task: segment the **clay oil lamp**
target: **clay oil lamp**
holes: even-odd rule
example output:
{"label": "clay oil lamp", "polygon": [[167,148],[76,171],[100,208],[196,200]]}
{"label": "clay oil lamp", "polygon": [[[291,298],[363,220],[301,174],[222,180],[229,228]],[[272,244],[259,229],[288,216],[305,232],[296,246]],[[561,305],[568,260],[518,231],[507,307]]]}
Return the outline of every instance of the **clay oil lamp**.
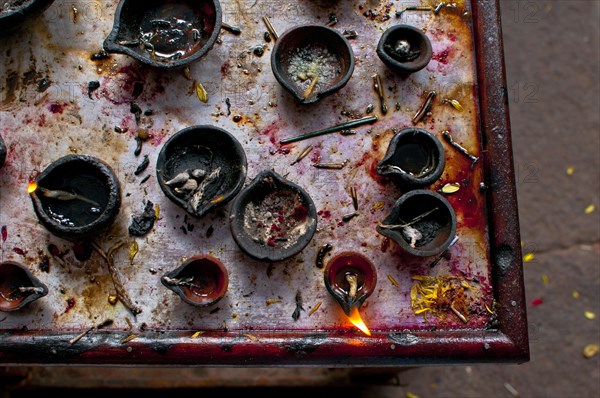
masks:
{"label": "clay oil lamp", "polygon": [[229,280],[227,270],[221,261],[214,257],[207,255],[197,255],[188,259],[176,269],[164,275],[161,279],[162,284],[167,288],[178,294],[183,301],[191,305],[201,307],[213,305],[223,298],[227,291]]}
{"label": "clay oil lamp", "polygon": [[376,170],[379,175],[392,177],[395,182],[402,187],[411,189],[430,185],[436,181],[444,171],[445,163],[445,153],[441,142],[432,134],[425,130],[414,128],[408,128],[399,132],[391,139],[385,156],[379,163]]}
{"label": "clay oil lamp", "polygon": [[233,135],[218,127],[205,125],[186,128],[173,135],[162,147],[157,160],[157,176],[161,189],[170,200],[187,211],[191,215],[195,217],[201,217],[213,208],[226,204],[242,189],[245,180],[247,169],[247,162],[245,153],[240,143]]}
{"label": "clay oil lamp", "polygon": [[267,261],[271,262],[280,261],[291,257],[303,250],[313,237],[317,227],[317,215],[315,205],[307,192],[297,185],[285,179],[272,171],[262,171],[253,181],[235,200],[230,215],[230,225],[233,237],[240,248],[249,256],[260,261]]}
{"label": "clay oil lamp", "polygon": [[456,217],[453,209],[449,202],[438,193],[426,190],[415,190],[402,195],[394,205],[391,212],[376,228],[379,233],[395,241],[402,250],[415,256],[424,257],[439,255],[445,251],[451,244],[455,237],[456,231]]}
{"label": "clay oil lamp", "polygon": [[271,65],[274,75],[280,84],[287,90],[301,103],[307,104],[312,103],[344,87],[352,75],[354,68],[354,55],[351,47],[347,40],[338,32],[325,26],[310,25],[293,28],[285,32],[277,41],[273,49],[271,59]]}
{"label": "clay oil lamp", "polygon": [[119,213],[121,202],[121,191],[117,177],[108,165],[95,157],[84,155],[67,155],[50,164],[36,179],[29,182],[28,189],[36,215],[44,227],[56,236],[76,242],[93,238],[111,226]]}
{"label": "clay oil lamp", "polygon": [[126,54],[152,67],[167,69],[182,67],[204,56],[212,47],[216,41],[222,24],[222,11],[218,0],[173,0],[169,1],[155,0],[121,0],[117,7],[112,31],[104,42],[104,49],[109,52]]}
{"label": "clay oil lamp", "polygon": [[0,136],[0,169],[3,166],[6,158],[7,152],[6,146],[3,140],[2,136]]}
{"label": "clay oil lamp", "polygon": [[365,301],[373,292],[376,286],[377,280],[377,276],[375,268],[369,259],[360,253],[347,251],[338,254],[329,261],[325,267],[324,272],[324,282],[326,287],[329,292],[336,300],[347,316],[351,323],[367,335],[370,336],[371,332],[361,318],[359,310]]}
{"label": "clay oil lamp", "polygon": [[30,303],[48,294],[48,288],[36,278],[29,270],[19,263],[10,261],[0,263],[0,311],[8,312],[18,310]]}
{"label": "clay oil lamp", "polygon": [[53,3],[54,0],[0,0],[0,33],[7,32],[19,26],[28,18],[40,14]]}
{"label": "clay oil lamp", "polygon": [[432,47],[429,38],[418,28],[408,25],[396,25],[385,31],[381,37],[377,49],[377,54],[382,61],[390,68],[401,75],[406,76],[425,68],[432,58]]}

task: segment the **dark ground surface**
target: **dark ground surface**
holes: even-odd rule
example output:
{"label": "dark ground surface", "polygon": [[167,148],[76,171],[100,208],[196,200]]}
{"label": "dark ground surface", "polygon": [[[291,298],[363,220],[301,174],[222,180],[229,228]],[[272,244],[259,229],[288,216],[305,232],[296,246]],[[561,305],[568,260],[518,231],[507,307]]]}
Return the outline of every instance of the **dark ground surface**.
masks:
{"label": "dark ground surface", "polygon": [[[48,387],[120,387],[149,388],[158,386],[213,387],[277,386],[273,389],[259,389],[251,396],[270,397],[292,396],[404,397],[409,391],[421,397],[514,397],[504,383],[510,384],[522,397],[600,397],[600,354],[588,360],[582,356],[583,347],[600,341],[600,94],[599,86],[600,2],[595,0],[535,1],[501,0],[512,126],[522,239],[525,253],[535,253],[533,261],[524,263],[531,346],[531,362],[521,365],[498,365],[420,368],[401,370],[394,377],[376,370],[354,372],[322,369],[239,369],[233,370],[199,369],[143,370],[38,368],[34,371],[22,368],[6,369],[14,378],[0,378],[8,385],[30,375],[22,385]],[[14,397],[38,396],[39,391],[18,390],[5,395]],[[226,394],[212,389],[179,391],[183,394]],[[61,390],[62,397],[79,396],[86,393],[79,390]],[[231,395],[251,394],[252,389],[227,389]],[[163,396],[166,392],[145,392],[146,397]],[[591,321],[583,315],[588,310],[598,315]],[[597,209],[586,215],[585,210],[592,203]],[[540,298],[544,303],[533,306],[531,302]],[[573,167],[573,175],[566,174],[567,167]],[[573,298],[573,291],[579,291],[579,298]],[[329,386],[316,390],[307,387]],[[294,385],[294,390],[281,388]]]}

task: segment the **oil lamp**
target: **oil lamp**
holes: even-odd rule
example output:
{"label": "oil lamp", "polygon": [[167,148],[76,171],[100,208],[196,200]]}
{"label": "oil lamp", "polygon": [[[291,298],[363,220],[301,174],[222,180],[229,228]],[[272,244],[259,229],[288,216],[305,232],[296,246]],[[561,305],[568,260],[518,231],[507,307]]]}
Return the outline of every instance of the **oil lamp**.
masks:
{"label": "oil lamp", "polygon": [[4,142],[2,136],[0,136],[0,167],[1,169],[3,165],[6,157],[7,152],[5,143]]}
{"label": "oil lamp", "polygon": [[360,316],[359,310],[365,301],[373,292],[376,286],[377,280],[377,276],[375,268],[369,259],[360,253],[347,251],[339,253],[328,262],[324,270],[324,279],[325,285],[330,294],[333,296],[341,307],[351,323],[370,337],[371,333]]}
{"label": "oil lamp", "polygon": [[407,128],[397,132],[390,142],[385,156],[379,163],[376,170],[379,175],[392,177],[396,183],[402,187],[411,188],[423,187],[434,183],[443,173],[445,166],[445,153],[441,142],[431,133],[425,130],[416,128]]}
{"label": "oil lamp", "polygon": [[30,303],[48,294],[48,288],[36,278],[29,270],[19,263],[12,261],[0,262],[0,311],[8,312],[18,310]]}
{"label": "oil lamp", "polygon": [[223,298],[228,288],[228,274],[227,270],[221,261],[214,257],[207,255],[197,255],[188,259],[180,266],[174,270],[164,275],[161,279],[162,285],[178,294],[183,301],[191,305],[202,307],[213,305]]}
{"label": "oil lamp", "polygon": [[134,0],[121,0],[117,7],[113,28],[104,43],[104,47],[107,52],[122,53],[130,56],[152,67],[166,69],[183,67],[205,55],[212,47],[216,41],[221,28],[222,20],[222,13],[219,1],[215,0],[172,0],[167,2],[159,0],[138,1]]}
{"label": "oil lamp", "polygon": [[110,167],[102,161],[91,156],[83,155],[67,155],[50,164],[40,175],[28,184],[27,191],[32,201],[34,210],[39,220],[45,228],[58,237],[77,242],[95,237],[106,229],[111,226],[119,213],[121,201],[121,192],[118,179]]}
{"label": "oil lamp", "polygon": [[232,234],[239,247],[249,256],[260,261],[268,261],[272,262],[284,260],[297,254],[310,242],[317,228],[317,214],[315,206],[311,198],[305,190],[274,172],[267,170],[258,174],[250,185],[238,195],[232,207],[230,218],[230,225]]}
{"label": "oil lamp", "polygon": [[377,54],[382,61],[390,68],[401,75],[406,76],[425,68],[432,58],[432,47],[429,38],[418,28],[408,25],[396,25],[385,31],[381,37],[377,49]]}
{"label": "oil lamp", "polygon": [[186,128],[173,135],[162,147],[157,160],[156,170],[159,184],[164,194],[173,202],[184,209],[191,215],[195,217],[201,217],[214,208],[224,205],[234,198],[242,188],[246,177],[247,165],[246,155],[242,146],[234,136],[223,129],[208,125],[200,125]]}
{"label": "oil lamp", "polygon": [[456,217],[453,209],[449,202],[438,193],[426,190],[415,190],[402,195],[395,203],[390,213],[376,228],[379,233],[395,241],[403,251],[416,256],[425,257],[438,255],[442,253],[450,246],[456,235]]}
{"label": "oil lamp", "polygon": [[271,65],[274,75],[280,84],[293,95],[300,103],[309,104],[344,87],[349,80],[354,70],[354,57],[352,49],[347,40],[338,32],[325,26],[313,25],[294,27],[285,32],[277,41],[273,49],[271,59]]}

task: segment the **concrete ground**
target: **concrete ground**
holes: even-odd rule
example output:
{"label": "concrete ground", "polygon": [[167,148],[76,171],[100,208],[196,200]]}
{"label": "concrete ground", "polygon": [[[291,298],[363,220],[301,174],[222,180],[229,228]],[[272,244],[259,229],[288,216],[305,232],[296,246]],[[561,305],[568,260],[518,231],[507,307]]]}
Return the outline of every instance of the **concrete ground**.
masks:
{"label": "concrete ground", "polygon": [[[555,0],[551,1],[501,0],[515,160],[517,171],[519,206],[524,253],[534,253],[533,261],[524,262],[531,346],[531,361],[523,365],[500,365],[418,368],[402,370],[393,375],[372,371],[342,371],[322,369],[223,370],[209,369],[161,370],[154,376],[176,387],[227,386],[232,395],[251,393],[247,386],[270,385],[274,388],[255,390],[256,395],[263,397],[286,395],[392,397],[409,397],[408,392],[424,397],[596,397],[600,395],[600,355],[587,359],[581,354],[586,344],[600,344],[600,127],[600,24],[600,2],[596,0]],[[63,389],[70,385],[89,386],[148,388],[148,370],[112,369],[101,370],[42,368],[30,373],[28,369],[12,368],[0,373],[0,383],[44,387],[62,387],[62,397],[79,396],[83,392]],[[11,393],[7,389],[6,396],[22,397],[38,395],[39,391],[17,389]],[[224,394],[223,390],[181,391],[192,394]],[[596,314],[595,320],[585,317],[586,310]],[[145,396],[164,395],[155,391]],[[125,386],[119,379],[129,381]],[[313,390],[308,387],[326,387]]]}

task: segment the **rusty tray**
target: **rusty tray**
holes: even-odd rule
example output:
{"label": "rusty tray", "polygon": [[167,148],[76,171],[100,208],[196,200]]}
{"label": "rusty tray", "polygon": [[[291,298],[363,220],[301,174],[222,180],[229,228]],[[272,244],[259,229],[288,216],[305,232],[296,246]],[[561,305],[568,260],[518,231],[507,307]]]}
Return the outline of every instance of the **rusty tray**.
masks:
{"label": "rusty tray", "polygon": [[[200,102],[182,71],[158,71],[120,54],[98,61],[90,60],[111,30],[117,0],[55,2],[44,14],[0,39],[0,133],[9,147],[6,163],[0,172],[1,261],[19,261],[48,286],[49,294],[17,312],[0,313],[0,363],[274,366],[393,366],[409,364],[528,361],[529,353],[521,263],[521,252],[498,2],[485,0],[457,1],[437,12],[409,11],[396,18],[395,12],[411,6],[437,6],[438,2],[330,2],[222,1],[223,21],[242,28],[239,37],[224,29],[211,52],[191,66],[190,75],[207,89],[208,103]],[[159,188],[153,167],[162,144],[175,132],[196,124],[212,124],[228,130],[243,144],[248,160],[248,182],[262,170],[272,169],[309,191],[319,212],[317,232],[309,245],[290,261],[270,264],[253,261],[239,250],[229,232],[228,207],[195,220],[169,201]],[[161,214],[150,234],[136,240],[139,250],[131,263],[126,248],[116,253],[116,265],[129,295],[143,311],[135,317],[120,304],[108,303],[115,290],[102,258],[95,253],[85,262],[76,261],[71,244],[53,236],[38,223],[27,193],[28,181],[57,158],[70,153],[90,154],[110,163],[119,178],[123,193],[123,209],[113,227],[95,242],[105,249],[125,237],[133,213],[140,213],[147,198],[157,204]],[[456,211],[458,241],[435,266],[429,267],[434,258],[411,258],[374,230],[402,192],[393,184],[380,178],[374,171],[396,129],[406,128],[430,89],[439,94],[429,117],[417,125],[439,136],[444,129],[481,161],[471,170],[469,160],[444,141],[447,163],[442,178],[427,189],[438,190],[449,182],[461,182],[461,190],[446,196]],[[265,42],[262,16],[269,16],[278,33],[297,25],[329,23],[331,14],[337,16],[336,31],[355,30],[359,36],[350,40],[356,60],[355,71],[347,87],[313,105],[299,105],[274,79],[269,62],[273,42]],[[376,264],[378,287],[360,311],[372,334],[368,337],[352,326],[323,284],[323,271],[314,265],[318,249],[328,241],[334,245],[333,255],[347,249],[363,253]],[[161,285],[159,277],[177,267],[183,259],[204,252],[218,257],[229,270],[229,289],[224,299],[210,308],[191,307]],[[402,80],[378,59],[374,51],[383,30],[402,21],[425,30],[432,41],[433,59],[425,69]],[[411,305],[411,291],[419,276],[452,277],[468,286],[467,323],[450,310],[435,315],[416,314]],[[371,102],[379,119],[375,124],[356,128],[356,136],[333,134],[282,147],[279,140],[364,116]],[[133,175],[140,158],[133,155],[137,128],[146,128],[153,136],[142,148],[151,161],[145,175]],[[379,72],[390,111],[382,116],[371,78]],[[352,211],[351,186],[357,189],[360,205],[359,216],[345,223],[341,218]],[[315,162],[342,162],[348,160],[343,170],[320,170],[310,166]],[[146,111],[137,125],[129,106],[132,100]],[[298,164],[290,165],[309,142],[316,149]],[[303,309],[298,320],[292,319],[298,291],[302,293]],[[108,319],[115,321],[111,326],[74,338]],[[248,50],[265,43],[266,52],[261,58]],[[66,253],[59,259],[47,250],[50,243]],[[459,111],[441,99],[457,99],[464,110]],[[88,81],[99,81],[100,87],[88,94]],[[50,268],[39,267],[48,255]],[[115,125],[129,131],[117,134]]]}

